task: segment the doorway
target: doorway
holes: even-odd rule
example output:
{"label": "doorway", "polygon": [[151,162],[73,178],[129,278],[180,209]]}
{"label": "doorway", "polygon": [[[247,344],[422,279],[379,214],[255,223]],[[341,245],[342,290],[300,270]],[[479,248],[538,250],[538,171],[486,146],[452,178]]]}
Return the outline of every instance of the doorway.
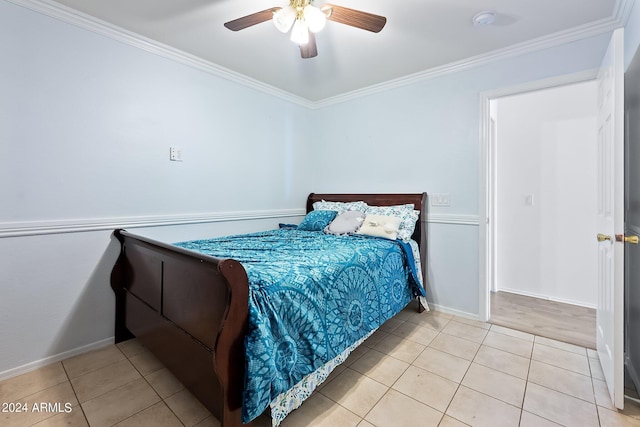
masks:
{"label": "doorway", "polygon": [[490,253],[484,266],[490,286],[485,295],[486,307],[485,319],[498,324],[595,349],[595,322],[597,299],[595,221],[592,214],[596,209],[597,197],[593,190],[597,181],[597,84],[594,79],[582,76],[543,82],[492,94],[483,94],[487,109],[485,142],[487,199],[486,203],[488,238],[485,250]]}

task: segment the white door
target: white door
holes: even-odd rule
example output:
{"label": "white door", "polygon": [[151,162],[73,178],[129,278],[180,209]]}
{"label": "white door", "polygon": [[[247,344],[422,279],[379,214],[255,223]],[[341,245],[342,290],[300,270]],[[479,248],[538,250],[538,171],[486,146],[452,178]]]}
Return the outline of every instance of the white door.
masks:
{"label": "white door", "polygon": [[622,409],[624,402],[624,346],[624,242],[616,242],[616,234],[624,234],[624,76],[623,53],[623,30],[619,29],[614,31],[598,75],[598,210],[597,214],[598,230],[598,262],[597,351],[612,401],[616,407]]}

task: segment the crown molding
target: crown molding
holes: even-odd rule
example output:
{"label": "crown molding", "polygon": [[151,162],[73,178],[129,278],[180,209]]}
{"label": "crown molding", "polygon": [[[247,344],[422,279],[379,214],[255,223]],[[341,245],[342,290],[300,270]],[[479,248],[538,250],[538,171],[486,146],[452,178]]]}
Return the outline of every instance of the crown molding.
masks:
{"label": "crown molding", "polygon": [[626,26],[627,23],[636,0],[617,0],[614,6],[613,17],[614,19],[619,22],[620,26]]}
{"label": "crown molding", "polygon": [[[500,49],[447,64],[374,85],[322,100],[314,103],[314,108],[324,107],[410,85],[427,80],[485,65],[501,60],[507,59],[591,37],[612,31],[623,25],[618,19],[606,18],[601,20],[517,44]],[[629,3],[635,0],[618,0],[622,3]]]}
{"label": "crown molding", "polygon": [[254,79],[193,55],[127,30],[50,0],[6,0],[12,3],[41,13],[62,21],[161,56],[239,84],[310,109],[317,109],[398,88],[498,61],[595,36],[608,32],[625,25],[636,0],[617,0],[611,17],[490,52],[429,69],[392,80],[317,101],[312,101]]}
{"label": "crown molding", "polygon": [[307,108],[313,108],[313,102],[288,92],[247,76],[167,45],[99,19],[51,0],[7,0],[7,1],[59,20],[132,46],[222,78]]}

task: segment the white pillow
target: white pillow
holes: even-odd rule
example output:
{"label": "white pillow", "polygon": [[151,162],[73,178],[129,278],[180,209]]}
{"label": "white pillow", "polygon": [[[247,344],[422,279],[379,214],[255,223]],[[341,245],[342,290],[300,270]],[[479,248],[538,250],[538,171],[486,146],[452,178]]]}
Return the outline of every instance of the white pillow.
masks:
{"label": "white pillow", "polygon": [[358,211],[347,211],[338,215],[323,231],[328,234],[341,235],[355,233],[359,229],[363,222],[365,217],[365,213]]}
{"label": "white pillow", "polygon": [[414,209],[414,204],[404,204],[406,205],[386,206],[368,206],[365,212],[367,215],[372,214],[389,216],[393,216],[401,219],[401,223],[399,229],[397,238],[401,239],[406,242],[410,240],[415,230],[416,223],[419,218],[420,211]]}
{"label": "white pillow", "polygon": [[391,216],[367,214],[362,225],[357,232],[357,234],[363,234],[373,236],[382,237],[394,240],[397,238],[399,227],[402,221],[400,218]]}

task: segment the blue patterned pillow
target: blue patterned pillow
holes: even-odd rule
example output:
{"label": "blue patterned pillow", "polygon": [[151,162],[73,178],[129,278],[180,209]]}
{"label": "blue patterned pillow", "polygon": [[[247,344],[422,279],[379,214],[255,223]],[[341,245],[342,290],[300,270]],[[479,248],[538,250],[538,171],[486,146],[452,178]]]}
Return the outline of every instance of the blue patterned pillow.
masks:
{"label": "blue patterned pillow", "polygon": [[298,230],[315,231],[321,231],[336,217],[337,213],[336,211],[328,210],[315,210],[308,213],[298,227]]}
{"label": "blue patterned pillow", "polygon": [[358,211],[365,212],[367,205],[364,201],[346,202],[335,202],[322,200],[317,202],[313,203],[313,210],[329,210],[336,211],[341,214],[347,211]]}

